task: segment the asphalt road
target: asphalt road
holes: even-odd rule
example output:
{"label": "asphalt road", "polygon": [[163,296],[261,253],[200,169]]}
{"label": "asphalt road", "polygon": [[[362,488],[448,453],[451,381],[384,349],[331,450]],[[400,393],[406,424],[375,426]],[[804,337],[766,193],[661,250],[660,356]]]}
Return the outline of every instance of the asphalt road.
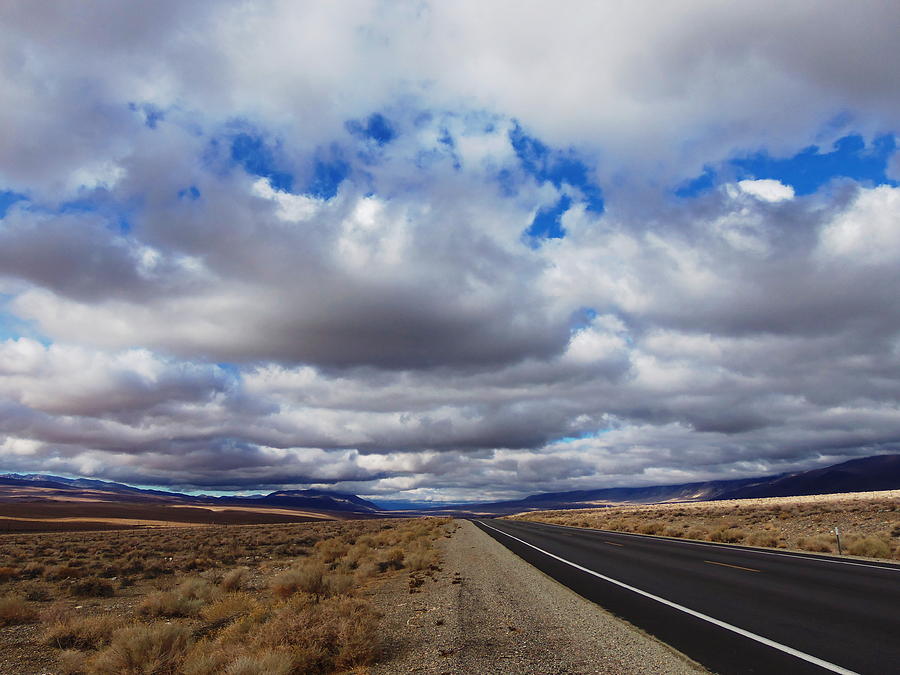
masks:
{"label": "asphalt road", "polygon": [[861,673],[883,675],[900,672],[900,565],[699,542],[507,520],[477,520],[473,522],[507,548],[578,593],[650,633],[717,673]]}

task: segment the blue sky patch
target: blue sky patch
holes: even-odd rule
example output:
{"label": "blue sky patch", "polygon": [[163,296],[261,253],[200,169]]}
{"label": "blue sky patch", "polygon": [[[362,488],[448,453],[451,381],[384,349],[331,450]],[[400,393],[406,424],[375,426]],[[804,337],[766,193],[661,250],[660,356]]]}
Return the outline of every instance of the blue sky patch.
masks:
{"label": "blue sky patch", "polygon": [[277,164],[273,150],[263,140],[260,136],[244,133],[240,133],[233,137],[231,144],[231,159],[240,165],[250,174],[266,178],[275,190],[290,192],[293,188],[294,178],[292,174],[281,169]]}
{"label": "blue sky patch", "polygon": [[730,162],[738,171],[738,178],[775,179],[794,187],[796,194],[801,195],[813,193],[830,180],[837,177],[845,177],[861,182],[877,184],[892,183],[886,175],[887,164],[896,147],[893,135],[878,136],[868,148],[862,136],[855,134],[843,137],[835,142],[830,152],[822,152],[818,146],[809,146],[793,157],[785,159],[776,159],[763,152]]}
{"label": "blue sky patch", "polygon": [[200,190],[195,186],[190,186],[190,187],[183,189],[178,192],[178,198],[183,199],[194,201],[200,198],[201,194]]}
{"label": "blue sky patch", "polygon": [[9,208],[9,207],[18,202],[27,199],[25,195],[11,191],[0,191],[0,218],[4,218]]}
{"label": "blue sky patch", "polygon": [[549,181],[559,189],[564,184],[577,188],[582,194],[587,210],[597,213],[603,213],[604,205],[601,188],[590,178],[590,168],[571,151],[564,152],[552,149],[536,138],[528,135],[517,123],[510,132],[510,141],[523,169],[540,181]]}
{"label": "blue sky patch", "polygon": [[561,223],[561,218],[571,205],[571,199],[564,195],[553,206],[539,210],[525,234],[533,246],[537,246],[542,239],[557,239],[564,238],[565,231]]}
{"label": "blue sky patch", "polygon": [[327,160],[319,158],[315,161],[312,178],[305,192],[321,199],[330,199],[335,196],[341,183],[350,173],[350,165],[338,155]]}
{"label": "blue sky patch", "polygon": [[587,432],[583,432],[572,436],[560,437],[557,442],[564,443],[569,443],[598,437],[611,431],[611,429],[602,429],[597,431]]}
{"label": "blue sky patch", "polygon": [[374,113],[368,117],[365,121],[356,120],[352,120],[346,123],[347,130],[353,135],[359,137],[373,140],[380,146],[385,145],[393,140],[397,134],[393,126],[387,118],[379,113]]}
{"label": "blue sky patch", "polygon": [[823,152],[821,146],[811,145],[789,158],[775,158],[764,151],[728,161],[718,169],[706,165],[702,174],[684,183],[674,191],[677,196],[687,198],[692,197],[709,189],[720,183],[746,179],[774,179],[793,187],[797,195],[812,194],[832,179],[842,177],[864,183],[897,185],[896,181],[889,179],[886,174],[888,162],[897,148],[893,135],[878,136],[867,146],[863,137],[858,134],[850,134],[835,141],[830,151]]}

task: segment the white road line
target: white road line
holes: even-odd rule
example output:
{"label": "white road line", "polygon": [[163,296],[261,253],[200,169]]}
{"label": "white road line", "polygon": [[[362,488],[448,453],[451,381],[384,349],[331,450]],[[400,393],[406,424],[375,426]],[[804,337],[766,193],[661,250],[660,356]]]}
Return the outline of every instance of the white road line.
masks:
{"label": "white road line", "polygon": [[694,541],[662,536],[646,535],[635,533],[560,525],[556,524],[537,521],[510,521],[514,522],[527,522],[552,527],[577,530],[602,534],[608,534],[655,540],[663,540],[678,544],[699,546],[764,555],[792,558],[798,558],[804,560],[864,567],[895,572],[900,572],[900,567],[892,566],[884,566],[827,558],[822,558],[811,555],[796,554],[784,552],[764,551],[750,547],[728,546],[711,542]]}
{"label": "white road line", "polygon": [[829,671],[846,675],[859,675],[854,672],[800,651],[707,615],[637,588],[572,562],[538,547],[530,543],[487,524],[482,521],[478,521],[482,526],[500,533],[561,562],[606,581],[710,623],[788,654],[821,667]]}

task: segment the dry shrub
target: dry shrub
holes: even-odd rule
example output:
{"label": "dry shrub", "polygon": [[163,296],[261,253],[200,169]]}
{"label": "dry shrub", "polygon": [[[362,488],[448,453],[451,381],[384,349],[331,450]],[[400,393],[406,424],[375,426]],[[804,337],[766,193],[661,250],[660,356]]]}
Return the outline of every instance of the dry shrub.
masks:
{"label": "dry shrub", "polygon": [[168,675],[177,673],[186,653],[192,642],[190,628],[179,624],[157,623],[148,625],[134,625],[123,628],[115,633],[109,646],[99,653],[88,662],[86,670],[89,675]]}
{"label": "dry shrub", "polygon": [[323,596],[328,594],[328,570],[325,564],[312,560],[307,560],[285,571],[273,578],[270,584],[270,589],[276,597],[285,599],[300,591],[311,594]]}
{"label": "dry shrub", "polygon": [[44,573],[46,568],[43,564],[32,562],[30,562],[23,567],[19,572],[19,577],[31,579],[41,576]]}
{"label": "dry shrub", "polygon": [[32,622],[37,619],[37,614],[20,595],[7,595],[0,598],[0,626],[5,626]]}
{"label": "dry shrub", "polygon": [[378,575],[381,570],[381,566],[377,563],[373,561],[368,561],[361,564],[356,568],[355,573],[356,578],[361,581]]}
{"label": "dry shrub", "polygon": [[150,617],[195,617],[203,606],[214,599],[219,593],[218,589],[203,579],[193,578],[183,582],[174,590],[155,593],[147,596],[138,607],[138,613]]}
{"label": "dry shrub", "polygon": [[379,561],[380,564],[383,569],[402,569],[404,565],[405,552],[401,547],[396,546],[383,553]]}
{"label": "dry shrub", "polygon": [[95,577],[88,577],[75,582],[69,587],[70,594],[77,597],[110,597],[114,595],[114,589],[112,584],[102,579]]}
{"label": "dry shrub", "polygon": [[428,569],[437,563],[437,552],[429,548],[427,543],[423,542],[413,547],[411,551],[405,554],[404,561],[405,565],[409,570],[416,571],[420,571]]}
{"label": "dry shrub", "polygon": [[214,622],[229,618],[239,617],[251,613],[261,605],[249,594],[241,592],[235,592],[227,595],[213,603],[202,608],[199,614],[204,620]]}
{"label": "dry shrub", "polygon": [[696,540],[706,540],[709,536],[709,531],[702,527],[692,527],[685,534],[686,538]]}
{"label": "dry shrub", "polygon": [[778,546],[779,541],[778,537],[775,533],[767,531],[758,531],[750,534],[747,538],[746,543],[752,546],[765,547],[773,548]]}
{"label": "dry shrub", "polygon": [[24,582],[18,589],[26,600],[34,602],[48,602],[51,598],[51,594],[48,585],[38,582]]}
{"label": "dry shrub", "polygon": [[0,567],[0,583],[4,583],[9,581],[17,577],[19,573],[18,570],[12,567]]}
{"label": "dry shrub", "polygon": [[317,542],[315,548],[318,556],[326,563],[333,563],[345,555],[348,551],[349,547],[345,542],[338,538],[332,538]]}
{"label": "dry shrub", "polygon": [[852,555],[874,558],[891,558],[891,549],[889,543],[878,537],[870,536],[868,537],[854,538],[848,541],[847,550]]}
{"label": "dry shrub", "polygon": [[233,645],[226,646],[209,640],[204,640],[194,644],[182,662],[181,671],[185,675],[218,675],[223,672],[228,663],[235,658],[235,654],[239,653],[240,647]]}
{"label": "dry shrub", "polygon": [[324,673],[336,670],[342,671],[372,663],[376,657],[377,629],[379,616],[367,601],[346,597],[337,597],[317,601],[315,597],[305,594],[297,594],[290,599],[265,626],[259,635],[260,646],[289,651],[293,659],[295,672],[304,673]]}
{"label": "dry shrub", "polygon": [[741,529],[733,526],[725,526],[717,529],[711,534],[709,536],[709,540],[714,542],[731,543],[738,543],[744,540],[746,536],[745,532]]}
{"label": "dry shrub", "polygon": [[662,533],[665,528],[665,524],[658,521],[650,521],[652,522],[643,523],[637,527],[637,531],[644,534],[656,535]]}
{"label": "dry shrub", "polygon": [[797,540],[797,547],[802,550],[814,552],[821,552],[830,553],[835,551],[835,537],[828,535],[817,535],[812,537],[802,537]]}
{"label": "dry shrub", "polygon": [[75,650],[64,650],[58,655],[57,668],[59,675],[81,675],[85,672],[87,656],[85,653]]}
{"label": "dry shrub", "polygon": [[80,650],[97,649],[108,643],[113,632],[122,625],[120,621],[108,616],[87,616],[81,617],[69,614],[48,624],[43,636],[44,643],[58,649],[73,650]]}
{"label": "dry shrub", "polygon": [[231,592],[239,590],[246,581],[248,573],[247,568],[239,568],[230,571],[224,575],[219,585],[226,592]]}
{"label": "dry shrub", "polygon": [[299,672],[294,669],[294,660],[288,650],[281,650],[248,648],[244,643],[223,643],[219,641],[202,641],[195,644],[183,661],[180,672],[186,675],[284,675]]}
{"label": "dry shrub", "polygon": [[44,576],[47,580],[60,580],[80,578],[87,575],[84,569],[66,564],[68,565],[56,565],[45,569]]}
{"label": "dry shrub", "polygon": [[225,675],[288,675],[294,671],[293,664],[293,659],[290,654],[282,651],[267,650],[255,654],[238,656],[224,671]]}

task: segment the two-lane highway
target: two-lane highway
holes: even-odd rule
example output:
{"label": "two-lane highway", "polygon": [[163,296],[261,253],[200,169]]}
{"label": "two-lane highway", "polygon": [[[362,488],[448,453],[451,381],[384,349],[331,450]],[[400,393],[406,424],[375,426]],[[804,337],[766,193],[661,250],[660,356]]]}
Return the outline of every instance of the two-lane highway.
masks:
{"label": "two-lane highway", "polygon": [[900,673],[900,565],[803,554],[507,520],[476,521],[478,526],[510,550],[578,593],[654,635],[718,673]]}

